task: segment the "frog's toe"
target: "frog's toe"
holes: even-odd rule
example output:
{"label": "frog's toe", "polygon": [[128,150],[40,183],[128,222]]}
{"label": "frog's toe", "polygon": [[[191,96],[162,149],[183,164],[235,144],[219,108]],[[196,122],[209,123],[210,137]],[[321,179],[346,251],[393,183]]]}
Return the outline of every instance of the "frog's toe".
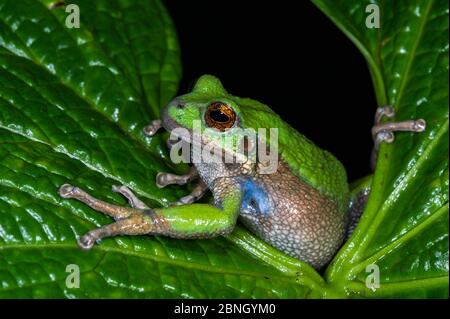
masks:
{"label": "frog's toe", "polygon": [[78,245],[81,249],[85,250],[89,250],[92,248],[95,243],[95,237],[91,236],[89,233],[85,235],[80,237],[78,240]]}
{"label": "frog's toe", "polygon": [[112,191],[118,193],[122,194],[128,190],[128,188],[126,186],[122,185],[112,185]]}
{"label": "frog's toe", "polygon": [[193,180],[198,178],[198,173],[195,167],[193,166],[192,166],[187,174],[182,175],[178,175],[170,173],[165,173],[161,172],[156,175],[156,185],[160,188],[167,187],[165,186],[176,184],[180,185],[184,185]]}
{"label": "frog's toe", "polygon": [[156,176],[156,184],[158,188],[163,188],[169,185],[167,175],[167,173],[165,173],[159,172]]}
{"label": "frog's toe", "polygon": [[375,116],[375,123],[372,129],[372,136],[374,141],[374,145],[371,156],[371,166],[374,171],[377,159],[377,155],[381,142],[391,143],[395,140],[394,132],[400,131],[411,132],[423,132],[426,128],[426,123],[424,119],[411,120],[395,121],[389,121],[381,124],[383,117],[386,117],[392,120],[395,116],[395,109],[391,106],[384,106],[377,109]]}
{"label": "frog's toe", "polygon": [[144,134],[148,136],[154,136],[158,130],[162,127],[162,121],[160,120],[155,120],[153,121],[143,129]]}
{"label": "frog's toe", "polygon": [[145,203],[138,199],[138,197],[127,187],[123,185],[119,186],[115,185],[112,186],[112,191],[120,194],[124,196],[128,201],[131,206],[131,207],[141,209],[149,209],[149,208]]}
{"label": "frog's toe", "polygon": [[73,198],[77,189],[77,188],[69,184],[63,184],[59,189],[59,193],[61,197],[66,198]]}

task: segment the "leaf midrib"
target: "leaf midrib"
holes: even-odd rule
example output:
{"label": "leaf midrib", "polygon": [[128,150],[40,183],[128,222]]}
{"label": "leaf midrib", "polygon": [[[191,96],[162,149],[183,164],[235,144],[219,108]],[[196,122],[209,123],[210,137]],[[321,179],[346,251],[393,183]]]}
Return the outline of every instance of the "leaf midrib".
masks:
{"label": "leaf midrib", "polygon": [[[61,84],[69,89],[77,96],[88,104],[92,110],[96,111],[108,120],[108,122],[114,123],[120,131],[126,135],[131,139],[138,142],[141,146],[153,156],[155,156],[152,149],[147,146],[143,141],[143,140],[138,138],[125,128],[120,125],[119,122],[114,121],[111,117],[100,109],[95,107],[91,100],[86,97],[82,96],[71,84],[67,82],[61,77],[58,74],[49,72],[49,70],[43,65],[40,62],[34,54],[32,50],[26,45],[21,37],[17,35],[17,39],[21,42],[22,46],[27,49],[27,53],[30,55],[27,58],[59,80]],[[66,32],[71,39],[76,42],[71,33],[66,31]],[[119,70],[120,68],[111,59],[107,58],[107,60],[114,64]],[[11,56],[17,56],[6,47],[1,46],[11,53]],[[7,24],[4,20],[0,18],[4,25],[10,28],[9,24]],[[102,48],[102,51],[105,57],[109,57],[105,53]],[[11,29],[8,30],[12,33],[15,34]],[[55,16],[55,20],[59,23]],[[85,57],[84,53],[83,55],[84,59]],[[154,159],[157,160],[156,156]]]}
{"label": "leaf midrib", "polygon": [[[435,286],[439,286],[446,283],[448,284],[448,276],[437,276],[433,277],[430,277],[418,279],[413,279],[402,281],[388,282],[384,282],[380,283],[380,287],[375,290],[377,291],[373,293],[375,298],[377,293],[378,295],[384,291],[388,291],[392,292],[398,290],[403,291],[407,289],[411,290],[415,290],[419,288],[430,287]],[[346,286],[354,292],[366,292],[370,289],[365,285],[367,284],[360,281],[353,281]]]}
{"label": "leaf midrib", "polygon": [[[0,127],[13,133],[24,137],[29,140],[48,146],[54,152],[65,155],[72,159],[76,160],[84,165],[91,170],[99,173],[105,177],[116,181],[120,183],[131,187],[133,185],[128,185],[117,176],[110,174],[105,170],[101,170],[97,167],[65,151],[52,144],[26,134],[3,125],[0,125]],[[158,198],[141,189],[133,187],[139,194],[148,198],[156,201],[163,206],[165,203]],[[95,108],[85,99],[78,95],[82,100],[86,102],[91,106],[91,109],[107,119],[107,121],[112,123],[117,124],[109,119],[106,115]],[[132,140],[136,142],[140,140],[134,138],[131,134],[129,134],[122,130],[120,126],[116,125],[118,129]],[[143,143],[136,143],[141,147],[144,152],[149,153],[149,155],[154,156],[154,154],[148,151],[148,150]],[[17,78],[19,80],[28,85],[20,76],[5,69],[5,71]],[[29,116],[24,113],[20,108],[15,107],[15,109],[22,113],[27,118],[33,121]],[[36,91],[43,99],[53,105],[45,96]],[[99,146],[99,147],[108,159],[109,163],[111,161],[106,152]],[[37,126],[45,137],[47,135],[38,124]],[[64,84],[64,82],[60,82],[72,91],[76,93],[71,87]],[[67,113],[77,124],[78,122]],[[145,166],[145,164],[139,161],[140,165]],[[150,162],[153,158],[148,158]],[[83,127],[79,128],[84,131]],[[45,69],[44,67],[45,72],[49,72]]]}
{"label": "leaf midrib", "polygon": [[[21,192],[25,194],[31,195],[37,198],[42,201],[55,206],[64,208],[68,205],[72,212],[77,212],[79,209],[71,205],[70,202],[64,202],[63,206],[61,203],[50,200],[50,198],[43,196],[42,197],[24,190],[11,186],[11,185],[0,182],[0,185],[3,185],[5,187],[11,188],[12,190]],[[301,281],[299,283],[309,286],[320,286],[320,281],[319,283],[311,279],[311,281],[308,280],[309,278],[300,277],[296,275],[294,270],[290,269],[291,274],[287,275],[287,273],[283,272],[273,265],[264,260],[264,258],[259,258],[254,256],[264,264],[272,268],[277,271],[285,274],[284,277],[289,277],[296,278]],[[91,221],[87,221],[79,214],[75,213],[75,215],[82,223],[98,225],[98,223],[94,223]],[[20,157],[15,154],[11,154],[11,155],[20,159],[24,161],[30,165],[34,165],[34,164]],[[66,177],[59,172],[53,172],[53,174],[63,177]],[[46,167],[41,167],[44,169],[48,171]],[[234,241],[233,244],[237,244]],[[297,269],[297,272],[301,270]]]}
{"label": "leaf midrib", "polygon": [[[370,227],[366,231],[364,235],[365,238],[374,238],[377,231],[385,216],[389,210],[390,204],[394,199],[399,189],[405,188],[405,185],[409,185],[410,181],[414,178],[416,172],[424,165],[425,165],[430,154],[435,147],[440,141],[441,139],[448,131],[449,123],[447,119],[442,125],[437,133],[435,137],[426,147],[422,154],[414,164],[414,166],[410,168],[405,176],[397,185],[392,191],[389,195],[381,204],[376,211],[376,216],[371,220]],[[359,256],[359,253],[365,249],[370,241],[369,239],[364,241],[360,241],[360,245],[354,250],[354,256]]]}
{"label": "leaf midrib", "polygon": [[[158,263],[163,263],[178,267],[209,272],[211,273],[222,274],[239,275],[255,277],[268,277],[273,280],[277,279],[292,284],[292,277],[283,275],[242,270],[235,270],[231,268],[224,269],[223,267],[219,267],[197,263],[180,261],[159,256],[146,254],[135,251],[125,250],[121,248],[108,247],[104,245],[100,245],[93,248],[107,254],[108,253],[120,254],[126,256],[138,257],[143,259],[152,261]],[[71,244],[61,243],[54,243],[38,244],[32,243],[34,244],[22,244],[0,245],[0,252],[11,249],[21,249],[25,250],[30,249],[37,249],[37,250],[45,248],[71,250],[77,250],[81,249]],[[278,271],[274,268],[277,273]]]}
{"label": "leaf midrib", "polygon": [[[428,17],[432,7],[434,4],[434,0],[428,0],[427,5],[424,13],[421,18],[418,32],[414,42],[408,55],[406,65],[403,73],[401,77],[401,80],[398,92],[396,96],[394,108],[399,105],[402,98],[404,90],[409,79],[409,75],[411,68],[413,62],[416,56],[417,48],[423,37],[424,30],[426,25],[428,21]],[[390,101],[393,102],[395,101]]]}
{"label": "leaf midrib", "polygon": [[437,219],[443,215],[448,212],[448,203],[432,213],[428,217],[423,220],[417,225],[410,229],[402,236],[396,239],[380,249],[380,250],[369,256],[364,260],[357,264],[348,271],[348,277],[350,278],[361,271],[365,268],[367,264],[374,264],[376,261],[392,252],[397,249],[404,243],[412,239],[416,235],[421,232]]}

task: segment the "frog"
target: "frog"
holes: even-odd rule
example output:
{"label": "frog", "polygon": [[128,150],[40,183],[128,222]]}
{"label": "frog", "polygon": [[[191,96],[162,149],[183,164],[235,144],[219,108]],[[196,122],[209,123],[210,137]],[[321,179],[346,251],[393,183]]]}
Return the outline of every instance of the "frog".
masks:
{"label": "frog", "polygon": [[[345,168],[338,159],[329,152],[322,149],[281,119],[270,107],[253,99],[234,96],[226,90],[219,79],[212,75],[203,75],[196,82],[191,92],[176,97],[161,110],[161,119],[155,120],[143,129],[143,134],[152,137],[162,128],[171,133],[171,138],[168,142],[169,149],[191,146],[204,147],[211,144],[224,152],[213,153],[213,161],[193,160],[188,173],[180,175],[169,172],[159,172],[156,176],[156,185],[162,188],[171,185],[184,185],[196,183],[190,194],[164,207],[150,208],[125,185],[113,186],[112,190],[126,197],[130,207],[117,206],[95,198],[81,188],[64,183],[59,189],[60,197],[80,200],[92,208],[113,218],[115,222],[90,231],[77,239],[80,249],[88,250],[103,238],[120,235],[159,235],[182,239],[206,239],[230,234],[239,220],[242,224],[263,241],[292,257],[307,263],[316,269],[321,269],[331,260],[345,240],[352,234],[361,216],[370,193],[370,177],[351,192]],[[372,130],[375,145],[372,155],[372,163],[376,163],[376,156],[380,143],[394,141],[394,131],[422,132],[426,125],[424,119],[384,122],[384,118],[393,119],[395,114],[393,107],[385,106],[377,109]],[[248,139],[243,143],[225,143],[221,137],[228,136],[242,136],[242,130],[258,131],[255,139]],[[250,150],[261,149],[265,151],[275,144],[273,162],[263,161]],[[276,140],[268,139],[259,129],[276,129]],[[208,191],[213,195],[210,203],[198,202]],[[192,147],[187,156],[190,161],[196,155]]]}

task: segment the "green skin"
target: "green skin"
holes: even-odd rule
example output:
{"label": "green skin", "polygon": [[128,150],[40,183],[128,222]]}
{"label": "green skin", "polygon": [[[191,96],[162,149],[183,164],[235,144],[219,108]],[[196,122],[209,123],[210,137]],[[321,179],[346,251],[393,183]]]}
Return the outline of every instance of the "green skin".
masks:
{"label": "green skin", "polygon": [[[174,99],[163,112],[162,121],[165,128],[170,131],[177,127],[182,127],[192,131],[194,119],[202,122],[202,140],[212,141],[217,133],[206,130],[205,111],[209,104],[218,101],[231,106],[237,117],[236,125],[226,131],[232,134],[239,128],[245,129],[278,128],[278,157],[280,161],[278,171],[270,175],[259,174],[258,169],[245,167],[237,164],[233,166],[216,164],[196,163],[199,175],[214,195],[214,206],[191,206],[184,211],[193,215],[186,220],[176,213],[170,217],[172,229],[176,232],[195,234],[199,233],[209,235],[224,234],[232,230],[238,215],[245,225],[267,242],[291,255],[319,268],[329,261],[341,244],[345,236],[347,225],[347,213],[350,202],[350,195],[345,170],[339,161],[331,154],[319,148],[287,124],[267,106],[252,99],[235,97],[226,91],[219,80],[213,76],[205,75],[198,80],[192,92]],[[261,206],[270,206],[263,212],[259,209],[253,209],[243,200],[253,196],[254,201]],[[221,203],[227,200],[236,201],[231,211],[223,204],[223,211],[218,211],[216,207],[222,207]],[[222,148],[231,153],[235,153],[237,149],[227,149],[227,145],[219,144]],[[165,209],[156,210],[158,214],[167,215]],[[190,219],[202,220],[206,223],[192,223]]]}
{"label": "green skin", "polygon": [[[211,141],[215,137],[206,130],[205,111],[211,102],[223,102],[230,106],[236,114],[235,124],[229,131],[218,134],[228,134],[239,128],[267,128],[278,128],[278,170],[272,174],[260,174],[258,162],[248,162],[244,164],[202,163],[194,164],[201,182],[212,192],[215,201],[211,204],[192,203],[161,208],[150,209],[131,194],[127,196],[133,208],[119,207],[94,199],[80,189],[66,184],[61,187],[60,194],[66,198],[75,198],[115,218],[117,222],[92,231],[79,239],[79,245],[85,249],[90,249],[96,241],[104,237],[118,235],[158,234],[179,238],[208,238],[231,233],[238,218],[252,231],[268,243],[292,256],[309,263],[317,269],[328,263],[342,243],[349,227],[349,208],[352,203],[345,171],[340,162],[331,154],[319,148],[287,124],[267,106],[251,99],[235,97],[227,93],[218,79],[207,74],[198,80],[192,92],[175,98],[162,112],[162,126],[169,131],[181,127],[192,131],[194,119],[202,122],[202,140]],[[169,179],[166,173],[167,181],[160,186],[182,182]],[[226,145],[222,145],[227,152],[235,153],[236,149],[226,149]]]}

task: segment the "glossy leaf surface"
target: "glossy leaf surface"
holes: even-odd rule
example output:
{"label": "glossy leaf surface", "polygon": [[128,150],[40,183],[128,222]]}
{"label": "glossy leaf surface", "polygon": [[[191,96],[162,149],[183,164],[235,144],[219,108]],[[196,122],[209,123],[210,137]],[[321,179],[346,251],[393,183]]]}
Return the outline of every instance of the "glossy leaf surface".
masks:
{"label": "glossy leaf surface", "polygon": [[[126,205],[124,199],[111,191],[112,185],[124,184],[130,187],[151,207],[162,206],[187,192],[180,187],[158,189],[154,182],[157,171],[183,170],[171,164],[162,137],[147,138],[141,133],[143,127],[158,116],[160,108],[175,95],[180,77],[179,49],[173,25],[160,1],[106,0],[88,0],[70,1],[80,6],[81,28],[67,28],[65,7],[50,8],[55,1],[0,0],[0,297],[66,297],[70,298],[101,297],[162,298],[166,297],[263,298],[344,297],[443,297],[448,295],[448,6],[445,1],[432,1],[424,6],[421,2],[381,2],[381,29],[365,28],[365,3],[358,1],[314,1],[356,43],[368,60],[380,104],[391,103],[396,107],[397,119],[425,118],[429,126],[424,134],[400,133],[393,144],[382,147],[368,208],[355,234],[330,265],[323,279],[308,265],[291,258],[263,243],[240,226],[229,237],[206,240],[182,240],[145,236],[107,238],[87,253],[76,247],[76,238],[91,229],[112,221],[77,201],[61,199],[57,192],[59,186],[67,182],[82,187],[97,197],[121,205]],[[366,265],[377,264],[380,270],[380,288],[373,292],[365,286]],[[80,288],[70,288],[66,280],[71,273],[69,265],[78,265],[80,272]]]}
{"label": "glossy leaf surface", "polygon": [[[397,133],[395,142],[381,147],[371,193],[365,213],[354,235],[341,251],[327,271],[326,279],[348,296],[369,297],[444,297],[448,295],[448,137],[448,2],[439,0],[431,1],[384,1],[374,2],[379,9],[380,28],[368,28],[375,20],[376,8],[362,1],[326,1],[314,0],[315,4],[335,22],[353,41],[365,56],[372,74],[379,105],[394,105],[397,120],[425,119],[427,127],[424,133]],[[372,291],[366,287],[367,276],[372,275],[371,264],[379,267],[379,288]]]}
{"label": "glossy leaf surface", "polygon": [[[170,170],[171,164],[166,158],[165,143],[161,137],[147,138],[141,133],[143,127],[158,116],[160,108],[174,96],[180,76],[179,50],[173,25],[160,1],[72,1],[80,7],[81,25],[79,29],[65,27],[68,14],[62,6],[51,10],[52,1],[18,1],[1,0],[0,5],[0,282],[0,297],[292,297],[305,297],[311,289],[295,283],[304,281],[295,273],[305,266],[268,247],[272,259],[278,254],[286,260],[280,270],[249,254],[255,238],[241,242],[249,234],[239,229],[233,236],[236,245],[225,239],[186,241],[146,236],[106,238],[90,252],[81,251],[76,244],[77,237],[98,226],[108,223],[112,220],[76,201],[61,199],[57,192],[60,185],[67,182],[86,189],[96,197],[125,206],[125,200],[111,191],[112,185],[126,184],[152,207],[164,205],[186,193],[179,186],[161,190],[154,183],[157,172]],[[70,288],[71,269],[70,265],[78,265],[80,272],[80,288]],[[315,280],[320,283],[322,279],[316,275]],[[289,262],[294,264],[288,272]],[[246,245],[246,251],[238,247]]]}

